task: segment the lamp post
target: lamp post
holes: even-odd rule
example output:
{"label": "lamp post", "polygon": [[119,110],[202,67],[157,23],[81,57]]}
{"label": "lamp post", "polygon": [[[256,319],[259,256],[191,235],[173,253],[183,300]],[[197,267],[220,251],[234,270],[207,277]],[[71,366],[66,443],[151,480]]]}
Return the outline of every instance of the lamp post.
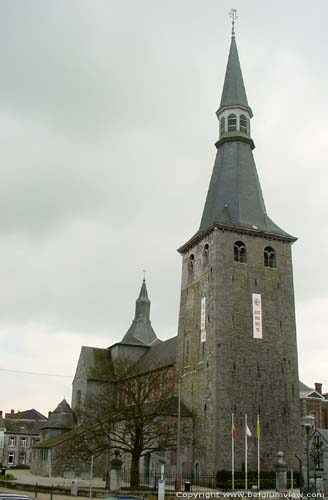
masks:
{"label": "lamp post", "polygon": [[310,490],[310,432],[313,427],[314,421],[314,417],[311,415],[305,415],[302,420],[302,424],[305,429],[306,433],[306,444],[307,466],[307,494]]}
{"label": "lamp post", "polygon": [[176,487],[177,491],[179,490],[181,486],[180,481],[180,444],[181,422],[181,388],[182,378],[183,377],[179,376],[177,382],[178,401],[177,430],[177,443],[176,464]]}

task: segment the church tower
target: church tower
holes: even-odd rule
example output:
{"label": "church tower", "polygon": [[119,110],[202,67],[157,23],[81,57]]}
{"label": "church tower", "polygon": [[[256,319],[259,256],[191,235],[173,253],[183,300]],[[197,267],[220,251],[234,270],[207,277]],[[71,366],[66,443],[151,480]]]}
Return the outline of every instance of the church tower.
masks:
{"label": "church tower", "polygon": [[220,133],[216,146],[217,152],[200,226],[195,235],[179,248],[183,261],[177,352],[177,370],[180,377],[182,400],[195,415],[193,468],[202,474],[222,470],[231,470],[231,417],[233,413],[237,432],[235,443],[235,468],[240,471],[244,468],[245,440],[245,413],[252,436],[248,438],[248,470],[257,470],[256,419],[260,414],[261,442],[261,469],[273,470],[278,451],[283,451],[289,467],[295,466],[295,454],[301,451],[301,432],[298,369],[291,246],[297,239],[284,231],[268,217],[253,156],[254,143],[251,136],[250,121],[253,115],[247,99],[233,30],[221,101],[217,114]]}

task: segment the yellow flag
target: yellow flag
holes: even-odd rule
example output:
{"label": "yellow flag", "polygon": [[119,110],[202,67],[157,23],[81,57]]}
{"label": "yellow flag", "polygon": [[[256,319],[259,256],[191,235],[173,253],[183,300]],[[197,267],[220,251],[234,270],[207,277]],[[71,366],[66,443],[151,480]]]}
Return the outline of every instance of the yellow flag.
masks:
{"label": "yellow flag", "polygon": [[256,431],[256,435],[258,439],[260,436],[260,425],[259,414],[257,417]]}

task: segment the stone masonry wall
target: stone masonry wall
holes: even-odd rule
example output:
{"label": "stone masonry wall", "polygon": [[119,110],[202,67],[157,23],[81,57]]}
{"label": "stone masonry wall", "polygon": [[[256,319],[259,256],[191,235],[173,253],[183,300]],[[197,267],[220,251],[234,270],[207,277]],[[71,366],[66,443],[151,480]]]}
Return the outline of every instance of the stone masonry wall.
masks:
{"label": "stone masonry wall", "polygon": [[[236,469],[241,471],[244,461],[244,414],[248,414],[248,424],[253,435],[248,441],[249,445],[248,461],[249,469],[256,470],[257,444],[255,435],[256,417],[260,412],[261,426],[261,457],[262,469],[272,470],[278,451],[283,451],[289,467],[295,464],[295,453],[301,453],[301,436],[297,353],[291,252],[291,243],[217,229],[183,256],[182,284],[177,355],[177,370],[182,376],[182,398],[195,413],[194,462],[199,461],[203,473],[231,468],[231,412],[235,414],[237,437],[235,441]],[[260,293],[262,299],[263,339],[253,339],[252,293]],[[204,356],[200,358],[200,302],[206,296],[206,338]],[[234,262],[233,242],[242,240],[247,248],[247,263]],[[268,244],[276,250],[277,268],[264,268],[263,250]],[[209,246],[208,264],[204,265],[203,249],[206,242]],[[192,276],[188,269],[191,254],[195,256]],[[186,363],[186,346],[190,337],[189,359]]]}

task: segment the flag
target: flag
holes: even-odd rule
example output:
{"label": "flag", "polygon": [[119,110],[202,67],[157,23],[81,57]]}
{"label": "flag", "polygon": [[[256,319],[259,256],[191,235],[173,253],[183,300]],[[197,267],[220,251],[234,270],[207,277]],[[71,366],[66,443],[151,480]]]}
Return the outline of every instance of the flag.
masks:
{"label": "flag", "polygon": [[234,424],[234,422],[232,425],[231,432],[233,439],[236,439],[237,435],[237,430]]}
{"label": "flag", "polygon": [[256,432],[256,437],[259,438],[260,436],[260,423],[259,414],[257,417]]}
{"label": "flag", "polygon": [[246,425],[246,433],[249,438],[250,436],[251,438],[252,434],[247,424]]}

